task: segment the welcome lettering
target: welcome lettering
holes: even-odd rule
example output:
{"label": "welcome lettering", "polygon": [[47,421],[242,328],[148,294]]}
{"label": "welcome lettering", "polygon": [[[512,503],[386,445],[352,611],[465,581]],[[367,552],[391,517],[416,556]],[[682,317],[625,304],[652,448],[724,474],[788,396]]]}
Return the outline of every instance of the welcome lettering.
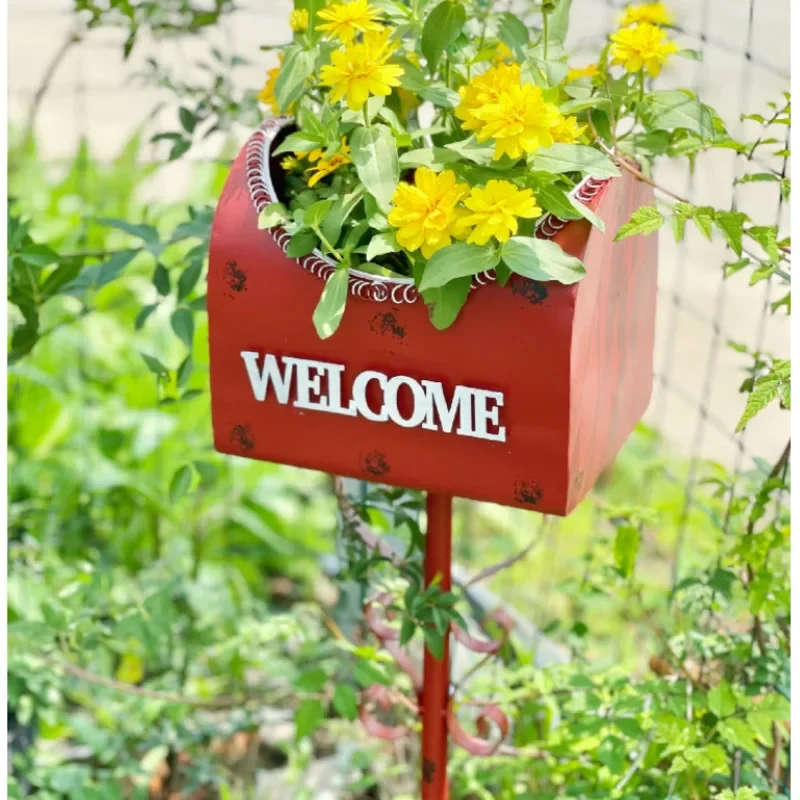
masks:
{"label": "welcome lettering", "polygon": [[[345,366],[321,361],[268,354],[261,357],[255,351],[242,351],[241,355],[254,397],[258,402],[265,402],[270,395],[281,405],[291,404],[296,408],[362,418],[375,422],[388,422],[407,428],[417,428],[500,442],[506,442],[506,430],[500,419],[500,410],[504,404],[503,393],[458,385],[449,399],[442,383],[399,375],[390,377],[383,373],[370,370],[359,373],[353,381],[349,402],[343,396],[343,380]],[[412,401],[405,413],[399,408],[398,395],[404,388]],[[367,397],[368,391],[373,391],[380,399],[379,408],[370,407]]]}

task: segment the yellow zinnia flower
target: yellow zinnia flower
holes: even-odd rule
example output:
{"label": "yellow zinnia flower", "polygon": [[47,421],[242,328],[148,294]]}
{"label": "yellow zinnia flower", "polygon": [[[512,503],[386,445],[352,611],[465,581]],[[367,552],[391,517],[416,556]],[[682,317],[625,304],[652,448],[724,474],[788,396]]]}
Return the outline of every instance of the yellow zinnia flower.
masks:
{"label": "yellow zinnia flower", "polygon": [[596,64],[590,64],[582,68],[570,68],[568,71],[566,82],[571,82],[585,77],[592,78],[598,75],[599,71]]}
{"label": "yellow zinnia flower", "polygon": [[536,218],[542,214],[542,209],[538,206],[532,191],[528,189],[522,190],[509,181],[501,180],[490,180],[485,187],[473,187],[469,196],[464,203],[472,213],[468,213],[461,222],[461,226],[475,226],[467,241],[471,244],[484,245],[493,237],[503,243],[518,231],[518,218]]}
{"label": "yellow zinnia flower", "polygon": [[292,31],[299,33],[306,31],[309,25],[309,12],[305,9],[295,9],[290,13],[289,22]]}
{"label": "yellow zinnia flower", "polygon": [[271,107],[274,114],[278,114],[279,110],[275,94],[275,85],[281,70],[280,66],[271,69],[267,73],[267,79],[265,85],[258,95],[258,100],[262,103]]}
{"label": "yellow zinnia flower", "polygon": [[556,106],[544,100],[541,89],[530,84],[519,86],[512,86],[502,91],[495,103],[487,105],[474,111],[474,116],[483,124],[477,134],[478,140],[482,142],[491,138],[495,140],[494,160],[500,159],[505,153],[513,159],[518,159],[525,153],[533,152],[542,147],[549,147],[554,143],[553,128],[561,123],[563,118]]}
{"label": "yellow zinnia flower", "polygon": [[368,0],[353,0],[349,2],[343,2],[335,4],[318,12],[318,17],[328,22],[317,25],[317,30],[325,32],[327,39],[338,38],[342,43],[347,44],[351,43],[358,32],[379,31],[381,28],[379,10],[369,5]]}
{"label": "yellow zinnia flower", "polygon": [[612,63],[622,65],[627,72],[636,73],[646,69],[649,74],[654,77],[658,76],[668,57],[678,51],[678,46],[673,42],[667,39],[665,31],[657,26],[649,23],[642,23],[633,27],[621,29],[611,36],[612,43],[610,53],[613,59]]}
{"label": "yellow zinnia flower", "polygon": [[393,207],[388,216],[389,223],[397,229],[397,241],[410,252],[421,248],[422,256],[429,258],[438,250],[449,245],[454,237],[459,238],[466,234],[466,229],[459,223],[465,212],[455,207],[468,190],[467,185],[457,184],[455,172],[446,170],[438,174],[427,168],[421,167],[415,171],[415,182],[413,186],[407,183],[400,183],[393,197]]}
{"label": "yellow zinnia flower", "polygon": [[299,161],[296,157],[292,156],[286,156],[280,163],[281,168],[286,171],[290,171],[297,168],[299,165]]}
{"label": "yellow zinnia flower", "polygon": [[551,129],[552,136],[556,142],[571,144],[577,141],[586,128],[586,126],[579,126],[576,117],[562,117],[558,124]]}
{"label": "yellow zinnia flower", "polygon": [[519,64],[498,64],[482,74],[477,76],[466,86],[460,87],[459,92],[461,102],[455,111],[456,117],[463,121],[462,128],[466,130],[478,130],[483,126],[483,122],[476,117],[476,112],[487,105],[496,103],[503,90],[512,85],[519,86],[521,82],[521,69]]}
{"label": "yellow zinnia flower", "polygon": [[[343,136],[339,151],[329,159],[318,157],[314,166],[306,171],[311,174],[308,183],[309,188],[313,188],[319,181],[331,174],[340,167],[346,164],[352,163],[349,156],[350,148]],[[320,151],[315,150],[309,156],[310,160],[314,160],[314,155]]]}
{"label": "yellow zinnia flower", "polygon": [[673,16],[662,2],[650,2],[627,7],[623,16],[620,21],[620,27],[625,27],[644,22],[659,25],[671,25],[673,22]]}
{"label": "yellow zinnia flower", "polygon": [[296,156],[299,158],[307,158],[308,162],[314,163],[320,160],[324,154],[325,151],[324,148],[318,148],[312,151],[294,151]]}
{"label": "yellow zinnia flower", "polygon": [[323,66],[321,70],[321,81],[323,85],[332,87],[330,95],[331,102],[337,102],[346,96],[347,105],[352,110],[359,110],[363,107],[370,95],[387,96],[391,93],[392,88],[400,85],[399,77],[405,73],[402,67],[386,63],[397,47],[388,41],[391,31],[386,28],[379,31],[365,34],[364,41],[331,53],[332,64]]}

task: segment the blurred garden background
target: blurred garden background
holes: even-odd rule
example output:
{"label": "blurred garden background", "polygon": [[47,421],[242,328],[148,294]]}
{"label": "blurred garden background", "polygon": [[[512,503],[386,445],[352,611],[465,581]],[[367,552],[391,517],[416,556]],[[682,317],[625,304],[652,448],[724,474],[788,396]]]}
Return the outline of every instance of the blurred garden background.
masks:
{"label": "blurred garden background", "polygon": [[[397,576],[362,552],[336,501],[329,476],[216,455],[211,444],[204,278],[208,228],[232,158],[264,113],[256,97],[277,57],[264,48],[288,40],[290,0],[103,2],[92,0],[9,0],[9,249],[14,256],[9,277],[9,714],[12,797],[77,798],[415,798],[417,744],[372,741],[357,722],[358,691],[375,681],[403,687],[403,678],[361,627],[361,603],[376,586],[397,588]],[[453,798],[680,798],[788,796],[788,412],[774,402],[737,434],[746,399],[739,389],[789,352],[785,289],[772,278],[751,285],[748,270],[725,277],[722,265],[735,260],[722,239],[691,229],[679,245],[662,229],[654,396],[646,418],[588,501],[564,521],[469,501],[458,501],[454,546],[464,614],[477,623],[499,604],[512,612],[517,626],[504,656],[472,676],[470,656],[456,653],[456,674],[468,677],[466,690],[514,706],[515,757],[452,755]],[[693,87],[743,141],[772,137],[776,144],[753,161],[724,149],[668,165],[657,180],[695,203],[743,210],[761,225],[788,232],[788,125],[767,125],[789,88],[789,0],[672,0],[679,43],[703,56],[666,69],[664,85]],[[424,526],[418,496],[348,481],[346,488],[360,516],[402,551]],[[573,0],[569,64],[581,67],[596,58],[625,4],[603,0]],[[524,551],[526,556],[505,570],[463,589],[480,570]],[[509,8],[537,13],[536,3],[496,3]]]}

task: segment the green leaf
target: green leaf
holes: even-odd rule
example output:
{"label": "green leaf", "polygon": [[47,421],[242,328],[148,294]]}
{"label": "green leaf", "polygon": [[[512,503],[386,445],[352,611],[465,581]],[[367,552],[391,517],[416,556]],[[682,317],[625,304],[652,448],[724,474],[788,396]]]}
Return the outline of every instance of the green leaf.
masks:
{"label": "green leaf", "polygon": [[306,152],[325,146],[325,138],[319,135],[301,131],[289,135],[277,148],[272,151],[272,155],[275,156],[285,153]]}
{"label": "green leaf", "polygon": [[585,268],[579,259],[564,252],[559,245],[551,241],[529,237],[514,237],[502,245],[501,255],[504,262],[511,271],[530,279],[540,281],[554,280],[569,285],[581,280],[586,274]]}
{"label": "green leaf", "polygon": [[537,150],[530,159],[531,169],[559,173],[566,173],[578,171],[596,178],[618,177],[621,173],[608,157],[594,148],[584,145],[574,144],[556,143],[549,148]]}
{"label": "green leaf", "polygon": [[405,646],[412,639],[416,629],[416,623],[412,618],[407,617],[403,619],[401,627],[399,642],[401,646]]}
{"label": "green leaf", "polygon": [[777,228],[770,226],[752,226],[746,231],[746,235],[755,241],[762,247],[769,258],[777,261],[780,257],[780,251],[777,245]]}
{"label": "green leaf", "polygon": [[169,488],[169,499],[171,503],[175,503],[187,493],[191,485],[193,472],[190,465],[184,465],[176,470],[171,480]]}
{"label": "green leaf", "polygon": [[622,733],[630,738],[640,741],[642,740],[645,734],[639,722],[634,718],[627,718],[617,717],[614,721],[616,726]]}
{"label": "green leaf", "polygon": [[258,229],[269,229],[285,223],[289,218],[289,212],[283,203],[277,202],[273,202],[263,209],[258,218]]}
{"label": "green leaf", "polygon": [[122,250],[114,254],[105,262],[98,269],[94,279],[94,288],[98,289],[107,285],[118,278],[126,266],[143,250]]}
{"label": "green leaf", "polygon": [[292,105],[301,97],[305,89],[307,79],[313,74],[316,57],[316,51],[309,51],[296,47],[290,47],[285,53],[280,73],[275,84],[275,96],[278,107],[281,113],[287,113]]}
{"label": "green leaf", "polygon": [[740,748],[754,755],[758,753],[759,749],[752,730],[748,724],[743,720],[739,719],[731,719],[718,723],[718,730],[722,739],[735,748]]}
{"label": "green leaf", "polygon": [[188,308],[182,307],[175,310],[171,316],[171,326],[176,335],[189,350],[191,351],[194,333],[194,318],[192,313]]}
{"label": "green leaf", "polygon": [[156,358],[147,354],[141,353],[140,354],[147,365],[149,370],[160,378],[165,379],[169,377],[169,369],[161,362]]}
{"label": "green leaf", "polygon": [[304,225],[313,228],[318,228],[331,210],[334,201],[331,199],[326,199],[315,202],[307,209],[304,218]]}
{"label": "green leaf", "polygon": [[444,83],[435,83],[427,86],[423,89],[419,93],[422,98],[437,107],[449,109],[456,108],[460,102],[460,95],[455,91],[449,88]]}
{"label": "green leaf", "polygon": [[151,304],[142,307],[136,317],[134,325],[136,331],[141,329],[151,314],[155,311],[159,304]]}
{"label": "green leaf", "polygon": [[430,652],[437,661],[441,661],[444,654],[444,638],[434,627],[424,627],[424,637],[426,649]]}
{"label": "green leaf", "polygon": [[170,293],[171,287],[171,282],[169,273],[165,266],[160,262],[158,262],[153,273],[152,281],[159,294],[162,296],[166,296]]}
{"label": "green leaf", "polygon": [[352,721],[356,719],[358,715],[358,699],[355,690],[349,685],[342,683],[337,683],[333,693],[332,704],[335,710],[343,717],[348,720]]}
{"label": "green leaf", "polygon": [[741,431],[746,425],[750,421],[770,403],[779,397],[780,393],[785,387],[790,386],[791,378],[791,362],[787,360],[776,360],[768,374],[758,378],[751,393],[748,397],[744,412],[736,427],[736,432]]}
{"label": "green leaf", "polygon": [[559,219],[568,220],[579,219],[581,215],[571,202],[566,192],[560,187],[553,185],[549,185],[541,188],[536,194],[537,199],[544,210],[556,215]]}
{"label": "green leaf", "polygon": [[299,740],[314,733],[319,727],[324,719],[324,709],[321,701],[317,699],[307,699],[300,703],[295,713],[296,739]]}
{"label": "green leaf", "polygon": [[147,244],[154,245],[159,243],[159,236],[157,231],[153,226],[145,224],[136,224],[130,223],[124,220],[109,218],[98,218],[97,222],[106,226],[118,229],[123,231],[146,242]]}
{"label": "green leaf", "polygon": [[526,51],[530,41],[529,32],[525,24],[520,20],[518,16],[509,12],[506,12],[501,15],[498,30],[498,37],[515,55],[518,61],[523,62],[526,57]]}
{"label": "green leaf", "polygon": [[702,235],[709,241],[711,241],[714,221],[714,209],[710,207],[699,207],[694,209],[693,213],[691,217],[695,225]]}
{"label": "green leaf", "polygon": [[200,259],[186,267],[181,274],[178,281],[177,290],[177,298],[180,302],[190,295],[199,280],[203,267],[203,263]]}
{"label": "green leaf", "polygon": [[185,131],[190,134],[193,132],[197,122],[196,116],[188,109],[184,107],[179,107],[179,116],[180,122]]}
{"label": "green leaf", "polygon": [[294,234],[286,251],[286,255],[291,258],[301,258],[309,254],[320,244],[317,235],[312,231],[307,229],[303,229]]}
{"label": "green leaf", "polygon": [[347,269],[342,268],[336,271],[326,283],[319,302],[313,314],[313,321],[318,335],[323,339],[327,339],[336,332],[343,316],[348,296],[348,285],[349,275]]}
{"label": "green leaf", "polygon": [[727,681],[723,680],[709,691],[707,699],[709,710],[719,719],[723,719],[734,714],[737,708],[737,702],[735,693]]}
{"label": "green leaf", "polygon": [[640,539],[640,535],[638,529],[632,525],[623,525],[617,528],[614,545],[614,555],[617,566],[624,577],[630,577],[633,573],[636,557],[639,549]]}
{"label": "green leaf", "polygon": [[665,222],[665,218],[658,209],[653,206],[642,206],[634,212],[629,221],[620,227],[615,237],[614,241],[619,241],[633,235],[647,235],[661,228]]}
{"label": "green leaf", "polygon": [[718,211],[715,216],[715,223],[725,237],[729,245],[736,255],[741,257],[743,250],[742,244],[744,224],[749,219],[746,213],[734,211]]}
{"label": "green leaf", "polygon": [[605,232],[606,227],[604,221],[592,210],[585,204],[573,196],[569,195],[568,200],[575,211],[582,217],[591,223],[595,227],[602,232]]}
{"label": "green leaf", "polygon": [[451,326],[456,319],[468,298],[472,280],[471,276],[466,276],[451,281],[439,288],[427,290],[423,294],[426,303],[429,307],[431,321],[435,328],[443,330]]}
{"label": "green leaf", "polygon": [[769,714],[759,711],[752,711],[747,714],[747,722],[753,730],[758,740],[766,747],[772,747],[773,743],[772,725],[773,721]]}
{"label": "green leaf", "polygon": [[351,137],[351,154],[360,180],[368,192],[374,197],[382,211],[387,212],[391,205],[392,198],[399,182],[400,172],[396,143],[391,130],[384,125],[376,125],[371,128],[361,127],[356,129]]}
{"label": "green leaf", "polygon": [[665,90],[649,92],[644,99],[644,106],[649,119],[650,127],[665,130],[684,129],[692,132],[704,139],[714,139],[713,115],[709,109],[690,94],[682,91]]}
{"label": "green leaf", "polygon": [[30,245],[17,254],[20,259],[31,266],[38,268],[42,268],[59,261],[59,254],[45,245]]}
{"label": "green leaf", "polygon": [[421,41],[422,51],[428,63],[430,74],[434,73],[439,60],[446,49],[455,41],[466,22],[466,11],[463,5],[449,0],[444,0],[431,11],[424,24]]}
{"label": "green leaf", "polygon": [[494,145],[491,141],[484,143],[478,143],[476,137],[472,136],[470,138],[444,145],[446,148],[452,150],[464,158],[474,163],[484,166],[488,166],[493,162]]}
{"label": "green leaf", "polygon": [[406,168],[427,167],[433,169],[459,161],[459,154],[448,149],[447,148],[421,148],[409,151],[399,156],[399,163],[401,167]]}
{"label": "green leaf", "polygon": [[381,668],[369,661],[361,660],[356,663],[353,674],[355,679],[362,687],[366,688],[375,684],[390,685],[391,680]]}
{"label": "green leaf", "polygon": [[379,233],[372,237],[367,248],[366,259],[370,262],[379,255],[384,255],[390,253],[397,252],[401,249],[395,235],[394,231],[387,231]]}
{"label": "green leaf", "polygon": [[488,245],[481,246],[468,244],[464,242],[457,242],[435,252],[425,265],[419,287],[421,291],[438,288],[457,278],[474,275],[493,267],[498,263],[499,257],[496,250]]}
{"label": "green leaf", "polygon": [[568,36],[570,13],[572,0],[560,0],[555,8],[548,16],[548,42],[552,43],[563,44]]}
{"label": "green leaf", "polygon": [[294,680],[294,688],[301,692],[317,693],[323,690],[327,682],[327,675],[323,669],[316,668],[302,673]]}
{"label": "green leaf", "polygon": [[176,374],[176,384],[178,388],[183,387],[188,381],[191,376],[193,369],[193,361],[190,353],[184,360],[179,367]]}

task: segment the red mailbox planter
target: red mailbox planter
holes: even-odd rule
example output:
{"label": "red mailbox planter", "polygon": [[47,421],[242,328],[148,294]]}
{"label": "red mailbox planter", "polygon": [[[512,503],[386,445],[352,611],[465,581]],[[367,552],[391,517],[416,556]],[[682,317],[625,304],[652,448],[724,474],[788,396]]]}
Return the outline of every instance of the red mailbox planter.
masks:
{"label": "red mailbox planter", "polygon": [[290,237],[280,229],[258,230],[258,213],[275,198],[268,150],[285,121],[271,120],[255,133],[236,159],[216,213],[211,240],[208,301],[210,332],[212,416],[217,451],[448,495],[462,496],[561,515],[569,513],[607,467],[644,411],[651,395],[658,242],[652,237],[633,237],[614,244],[614,234],[638,207],[653,200],[651,190],[630,176],[582,184],[580,196],[607,223],[605,234],[583,221],[568,223],[549,217],[540,224],[537,235],[550,237],[585,262],[587,276],[578,284],[540,283],[515,276],[502,288],[489,272],[475,277],[470,297],[456,322],[445,331],[435,330],[412,282],[384,279],[351,270],[348,304],[338,332],[321,341],[311,320],[325,280],[336,268],[319,254],[297,261],[284,255]]}

